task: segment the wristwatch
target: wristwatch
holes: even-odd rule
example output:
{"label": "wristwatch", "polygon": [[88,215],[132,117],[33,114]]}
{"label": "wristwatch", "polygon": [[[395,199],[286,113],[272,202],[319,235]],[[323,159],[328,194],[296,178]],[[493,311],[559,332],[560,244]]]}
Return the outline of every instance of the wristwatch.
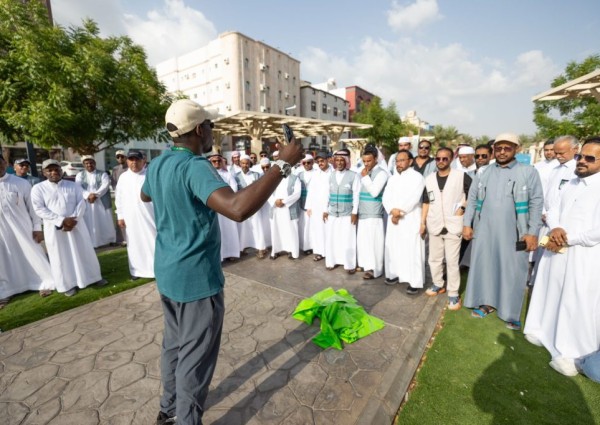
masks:
{"label": "wristwatch", "polygon": [[278,166],[280,170],[280,173],[284,178],[289,176],[291,173],[292,169],[290,164],[282,160],[276,160],[273,164]]}

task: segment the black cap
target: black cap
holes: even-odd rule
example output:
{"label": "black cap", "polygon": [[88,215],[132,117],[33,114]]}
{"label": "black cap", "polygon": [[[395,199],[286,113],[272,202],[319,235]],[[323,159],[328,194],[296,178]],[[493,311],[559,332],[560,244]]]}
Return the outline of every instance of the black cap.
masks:
{"label": "black cap", "polygon": [[134,149],[128,151],[127,158],[136,158],[141,160],[144,159],[144,154],[139,150],[132,150]]}

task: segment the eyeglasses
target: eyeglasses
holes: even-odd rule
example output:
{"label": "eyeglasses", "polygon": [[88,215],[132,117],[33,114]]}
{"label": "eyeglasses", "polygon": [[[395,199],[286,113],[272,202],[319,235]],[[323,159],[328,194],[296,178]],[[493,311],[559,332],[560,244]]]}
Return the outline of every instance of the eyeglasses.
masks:
{"label": "eyeglasses", "polygon": [[475,159],[486,159],[488,158],[488,154],[475,154]]}
{"label": "eyeglasses", "polygon": [[435,160],[437,162],[449,162],[449,158],[447,157],[436,157]]}
{"label": "eyeglasses", "polygon": [[430,146],[422,145],[423,146],[418,146],[419,149],[428,150],[430,150]]}
{"label": "eyeglasses", "polygon": [[116,156],[117,160],[119,158],[125,158],[125,156],[123,155],[118,155]]}
{"label": "eyeglasses", "polygon": [[214,128],[214,123],[208,119],[204,121],[200,124],[203,126],[204,126],[208,125],[211,129]]}
{"label": "eyeglasses", "polygon": [[514,151],[515,148],[510,146],[494,146],[494,151],[497,152],[510,152]]}
{"label": "eyeglasses", "polygon": [[600,159],[591,155],[586,155],[576,154],[575,153],[574,158],[577,162],[583,160],[588,163],[594,163],[597,161],[596,160]]}
{"label": "eyeglasses", "polygon": [[260,154],[260,157],[266,157],[269,155],[265,154]]}
{"label": "eyeglasses", "polygon": [[215,163],[221,163],[221,160],[219,159],[211,159],[210,162],[214,164]]}

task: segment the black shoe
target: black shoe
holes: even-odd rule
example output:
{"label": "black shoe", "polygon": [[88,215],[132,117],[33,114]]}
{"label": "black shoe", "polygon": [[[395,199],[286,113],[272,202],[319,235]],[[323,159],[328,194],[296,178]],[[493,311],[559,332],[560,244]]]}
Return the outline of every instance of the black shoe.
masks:
{"label": "black shoe", "polygon": [[136,276],[131,276],[130,279],[130,281],[136,281],[141,278]]}
{"label": "black shoe", "polygon": [[314,252],[313,251],[312,249],[308,250],[303,251],[304,255],[310,255]]}
{"label": "black shoe", "polygon": [[165,413],[161,411],[160,410],[156,421],[156,425],[160,425],[175,424],[176,422],[176,416],[171,417],[169,416]]}
{"label": "black shoe", "polygon": [[289,253],[288,255],[288,259],[292,260],[296,260],[295,259],[292,254],[293,253]]}
{"label": "black shoe", "polygon": [[399,279],[397,278],[389,279],[391,278],[386,278],[384,282],[387,285],[393,285],[397,283]]}
{"label": "black shoe", "polygon": [[415,287],[410,286],[410,284],[409,284],[406,289],[406,293],[410,295],[415,295],[419,293],[418,288],[413,288]]}
{"label": "black shoe", "polygon": [[275,255],[271,255],[270,258],[272,260],[276,260],[279,256],[279,254],[273,254]]}
{"label": "black shoe", "polygon": [[108,281],[106,279],[102,278],[102,279],[94,283],[96,286],[100,287],[104,286],[108,284]]}

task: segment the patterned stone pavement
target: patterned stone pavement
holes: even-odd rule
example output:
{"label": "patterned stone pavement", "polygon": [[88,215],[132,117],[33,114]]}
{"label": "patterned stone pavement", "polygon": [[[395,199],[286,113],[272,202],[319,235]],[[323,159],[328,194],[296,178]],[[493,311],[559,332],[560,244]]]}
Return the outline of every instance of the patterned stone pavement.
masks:
{"label": "patterned stone pavement", "polygon": [[[324,262],[314,263],[311,256],[292,261],[286,258],[259,260],[249,254],[240,261],[226,264],[226,312],[220,357],[210,391],[204,421],[210,424],[390,424],[394,417],[446,301],[446,297],[429,298],[422,294],[412,298],[404,293],[405,285],[385,286],[382,279],[363,281],[360,273],[350,276],[340,269],[325,271]],[[162,314],[155,284],[143,286],[0,335],[0,417],[3,424],[54,424],[63,425],[112,424],[153,424],[158,411],[160,388],[159,356],[162,333]],[[308,326],[290,317],[299,300],[329,286],[348,289],[368,311],[387,322],[384,329],[341,350],[321,350],[310,341],[318,332],[318,323]]]}

